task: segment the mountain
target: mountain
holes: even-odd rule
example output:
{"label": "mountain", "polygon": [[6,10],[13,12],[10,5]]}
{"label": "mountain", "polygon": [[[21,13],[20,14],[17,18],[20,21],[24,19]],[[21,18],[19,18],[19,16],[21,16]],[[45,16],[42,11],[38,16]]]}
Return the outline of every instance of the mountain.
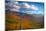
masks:
{"label": "mountain", "polygon": [[[20,12],[10,11],[8,10],[6,11],[6,19],[9,22],[10,20],[13,21],[12,23],[15,21],[16,21],[16,24],[13,24],[11,25],[11,23],[10,24],[9,23],[7,24],[7,29],[10,29],[11,30],[12,29],[13,30],[13,29],[20,29],[21,26],[21,29],[28,29],[29,27],[31,30],[32,28],[43,28],[44,27],[44,16],[40,14],[26,14],[26,13],[20,13]],[[9,20],[9,21],[8,20]],[[17,28],[16,28],[17,27]]]}

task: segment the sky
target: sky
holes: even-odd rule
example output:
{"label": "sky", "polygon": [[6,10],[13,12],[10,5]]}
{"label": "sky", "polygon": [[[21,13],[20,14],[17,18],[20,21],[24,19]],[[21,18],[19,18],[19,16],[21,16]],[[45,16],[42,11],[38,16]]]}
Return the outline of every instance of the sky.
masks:
{"label": "sky", "polygon": [[[44,13],[44,3],[40,3],[40,2],[24,2],[24,1],[17,1],[17,2],[14,2],[14,1],[8,1],[8,2],[6,2],[6,5],[9,6],[9,7],[7,7],[7,9],[9,8],[11,11],[21,12],[21,13],[27,13],[27,14],[43,14]],[[10,8],[9,7],[10,7]]]}

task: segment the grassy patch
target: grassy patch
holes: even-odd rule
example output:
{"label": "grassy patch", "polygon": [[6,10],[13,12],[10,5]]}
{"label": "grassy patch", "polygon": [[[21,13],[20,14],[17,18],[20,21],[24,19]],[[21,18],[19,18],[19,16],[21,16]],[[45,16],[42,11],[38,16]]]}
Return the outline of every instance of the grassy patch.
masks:
{"label": "grassy patch", "polygon": [[17,23],[15,19],[6,19],[6,23],[16,24]]}

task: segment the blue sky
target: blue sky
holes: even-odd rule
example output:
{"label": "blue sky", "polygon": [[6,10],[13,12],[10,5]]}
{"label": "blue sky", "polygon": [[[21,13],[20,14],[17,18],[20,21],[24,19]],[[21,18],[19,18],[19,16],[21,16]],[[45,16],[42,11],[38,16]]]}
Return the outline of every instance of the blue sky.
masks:
{"label": "blue sky", "polygon": [[[19,2],[19,4],[23,4],[23,3],[26,3],[30,5],[34,5],[34,6],[37,6],[38,10],[27,9],[29,10],[23,9],[23,8],[20,8],[20,12],[23,12],[23,13],[27,11],[27,12],[29,12],[30,14],[43,14],[43,11],[44,11],[44,4],[43,3],[37,3],[37,2]],[[23,12],[23,11],[25,11]]]}
{"label": "blue sky", "polygon": [[[21,13],[27,13],[27,14],[43,14],[44,13],[44,3],[40,3],[40,2],[23,2],[24,1],[12,2],[12,4],[9,4],[12,7],[12,5],[13,5],[13,7],[14,9],[12,9],[10,7],[11,11],[17,11],[17,12],[21,12]],[[13,3],[15,3],[13,4]]]}

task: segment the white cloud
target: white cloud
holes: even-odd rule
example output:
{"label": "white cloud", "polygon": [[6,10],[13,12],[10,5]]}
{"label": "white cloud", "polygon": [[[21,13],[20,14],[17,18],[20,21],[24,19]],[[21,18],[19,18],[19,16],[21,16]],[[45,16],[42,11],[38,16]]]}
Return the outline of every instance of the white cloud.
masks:
{"label": "white cloud", "polygon": [[33,10],[38,10],[38,7],[33,5],[32,5],[29,7]]}
{"label": "white cloud", "polygon": [[25,5],[27,8],[30,8],[30,4],[29,6],[26,2]]}
{"label": "white cloud", "polygon": [[[9,5],[10,8],[11,6],[10,10],[13,11],[19,11],[20,7],[20,6],[15,5],[17,4],[17,1],[16,4],[13,2],[12,1]],[[14,4],[13,5],[13,3],[14,3]],[[12,8],[12,9],[11,10],[11,8]]]}
{"label": "white cloud", "polygon": [[[19,12],[19,9],[21,9],[21,8],[32,9],[32,10],[38,10],[38,7],[33,5],[30,5],[28,3],[23,3],[24,6],[21,7],[21,6],[15,5],[18,4],[18,2],[14,2],[14,5],[13,2],[9,4],[9,7],[13,7],[12,9],[10,8],[11,11],[16,11]],[[28,14],[31,14],[31,12],[24,12]],[[17,3],[15,4],[15,3]]]}
{"label": "white cloud", "polygon": [[24,13],[31,14],[31,11],[27,11]]}
{"label": "white cloud", "polygon": [[14,9],[10,9],[10,11],[14,11],[19,12],[19,10],[12,8]]}
{"label": "white cloud", "polygon": [[11,7],[17,8],[15,9],[20,9],[20,6],[14,5]]}
{"label": "white cloud", "polygon": [[20,7],[15,5],[14,5],[10,7],[15,7],[9,10],[14,11],[20,12],[19,11]]}
{"label": "white cloud", "polygon": [[19,4],[17,1],[12,3],[16,4]]}
{"label": "white cloud", "polygon": [[25,8],[34,10],[38,10],[38,7],[33,5],[29,5],[28,3],[22,3],[26,6],[22,7]]}
{"label": "white cloud", "polygon": [[31,12],[26,12],[27,14],[31,14]]}
{"label": "white cloud", "polygon": [[26,6],[23,7],[27,8],[30,8],[30,5],[26,3],[22,3]]}

